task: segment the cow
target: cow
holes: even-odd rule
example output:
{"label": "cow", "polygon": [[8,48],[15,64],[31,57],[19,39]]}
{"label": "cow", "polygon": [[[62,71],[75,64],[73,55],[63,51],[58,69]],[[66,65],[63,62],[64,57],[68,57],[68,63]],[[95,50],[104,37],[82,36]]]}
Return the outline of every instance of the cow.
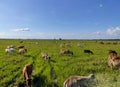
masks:
{"label": "cow", "polygon": [[41,53],[42,58],[43,58],[48,61],[50,61],[50,58],[52,58],[45,53]]}
{"label": "cow", "polygon": [[61,49],[60,52],[60,54],[65,54],[70,55],[68,54],[73,55],[73,52],[69,50]]}
{"label": "cow", "polygon": [[26,87],[31,87],[31,79],[32,81],[31,77],[33,70],[33,64],[26,64],[24,67],[22,72],[23,72],[24,79],[26,83]]}
{"label": "cow", "polygon": [[105,43],[101,41],[100,44],[104,44]]}
{"label": "cow", "polygon": [[19,47],[18,45],[18,49],[24,48],[24,45],[20,45]]}
{"label": "cow", "polygon": [[90,50],[84,50],[84,53],[92,54],[94,53]]}
{"label": "cow", "polygon": [[69,42],[65,44],[65,46],[70,47],[73,45]]}
{"label": "cow", "polygon": [[116,67],[120,69],[120,56],[117,55],[117,52],[113,50],[109,50],[108,62],[108,66],[112,69],[114,67]]}
{"label": "cow", "polygon": [[116,54],[117,56],[117,52],[114,50],[109,50],[109,52],[107,53],[112,54]]}
{"label": "cow", "polygon": [[85,45],[80,43],[79,43],[78,42],[77,47],[83,47]]}
{"label": "cow", "polygon": [[19,54],[23,55],[24,54],[28,51],[26,50],[28,49],[22,48],[19,49]]}
{"label": "cow", "polygon": [[19,55],[20,53],[21,55],[26,53],[27,51],[27,50],[24,45],[22,45],[18,46]]}
{"label": "cow", "polygon": [[8,46],[5,50],[6,53],[11,53],[16,51],[15,47],[12,45],[10,46]]}
{"label": "cow", "polygon": [[88,84],[87,83],[91,81],[89,80],[93,80],[95,78],[94,74],[90,74],[89,76],[71,76],[64,81],[63,86],[64,87],[87,87]]}

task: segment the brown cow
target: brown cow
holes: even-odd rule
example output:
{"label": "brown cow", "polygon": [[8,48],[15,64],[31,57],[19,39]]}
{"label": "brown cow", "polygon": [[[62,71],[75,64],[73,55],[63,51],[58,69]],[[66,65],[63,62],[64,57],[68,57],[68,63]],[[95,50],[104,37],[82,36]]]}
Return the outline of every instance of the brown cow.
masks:
{"label": "brown cow", "polygon": [[23,55],[24,54],[28,51],[26,50],[28,49],[22,48],[19,49],[19,54]]}
{"label": "brown cow", "polygon": [[41,53],[42,58],[43,58],[48,61],[50,61],[50,56],[49,56],[45,53]]}
{"label": "brown cow", "polygon": [[17,49],[24,48],[26,47],[22,45],[21,45],[17,47],[19,48]]}
{"label": "brown cow", "polygon": [[87,87],[88,83],[87,85],[88,80],[90,83],[90,80],[94,79],[96,77],[92,74],[88,75],[90,76],[71,76],[67,79],[64,81],[63,87]]}
{"label": "brown cow", "polygon": [[60,54],[69,54],[73,55],[73,52],[69,50],[61,49],[60,52]]}
{"label": "brown cow", "polygon": [[110,68],[116,67],[120,69],[120,56],[118,56],[116,51],[112,50],[109,50],[108,65],[108,66],[112,67]]}
{"label": "brown cow", "polygon": [[31,64],[26,64],[23,69],[23,74],[26,84],[27,87],[31,87],[31,76],[33,69],[33,65]]}

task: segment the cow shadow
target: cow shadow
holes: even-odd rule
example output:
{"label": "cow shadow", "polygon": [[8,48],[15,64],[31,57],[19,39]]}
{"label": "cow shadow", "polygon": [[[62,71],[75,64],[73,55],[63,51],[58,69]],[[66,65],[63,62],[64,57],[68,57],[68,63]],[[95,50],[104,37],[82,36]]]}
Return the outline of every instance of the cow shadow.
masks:
{"label": "cow shadow", "polygon": [[38,75],[33,76],[33,82],[32,80],[33,86],[34,87],[41,87],[45,85],[45,81],[46,77],[44,76],[42,76],[38,74]]}
{"label": "cow shadow", "polygon": [[25,55],[23,56],[25,57],[33,57],[31,55],[27,54]]}
{"label": "cow shadow", "polygon": [[56,61],[54,60],[50,60],[50,62],[56,63]]}
{"label": "cow shadow", "polygon": [[26,84],[21,82],[16,85],[13,87],[26,87]]}
{"label": "cow shadow", "polygon": [[33,87],[53,87],[52,84],[47,83],[46,85],[46,83],[47,77],[43,75],[37,74],[39,75],[33,76],[33,78],[32,83]]}

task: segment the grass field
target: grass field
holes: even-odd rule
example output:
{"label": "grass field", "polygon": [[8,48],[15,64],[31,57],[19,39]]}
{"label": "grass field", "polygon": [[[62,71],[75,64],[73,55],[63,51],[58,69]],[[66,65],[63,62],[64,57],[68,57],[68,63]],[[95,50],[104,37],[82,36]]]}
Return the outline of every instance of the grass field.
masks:
{"label": "grass field", "polygon": [[[107,63],[108,55],[108,50],[113,49],[111,50],[116,50],[119,55],[120,53],[120,41],[102,41],[106,43],[104,44],[100,44],[101,41],[97,40],[0,40],[0,87],[13,87],[17,84],[19,83],[23,83],[24,81],[22,73],[22,69],[26,63],[33,63],[34,67],[34,71],[32,75],[32,79],[33,79],[32,83],[32,87],[54,87],[53,82],[55,80],[57,80],[57,86],[59,87],[63,87],[63,83],[69,76],[74,75],[88,75],[92,73],[95,74],[95,82],[93,86],[91,87],[120,87],[120,71],[116,69],[111,70]],[[23,45],[27,48],[28,52],[24,55],[19,55],[17,50],[16,53],[5,54],[5,48],[9,45],[13,45],[16,47],[20,46],[18,45]],[[68,49],[72,51],[73,51],[74,55],[60,55],[59,52],[61,48],[62,50],[61,44],[65,44],[63,43],[69,43],[72,45],[71,47],[64,45],[64,49]],[[51,60],[50,63],[49,63],[41,58],[41,52],[45,52],[49,55],[51,56]],[[83,50],[85,49],[89,49],[93,51],[94,53],[93,55],[85,54]],[[77,45],[79,43],[83,45],[79,47]],[[113,44],[113,42],[117,42],[117,44]],[[23,43],[19,42],[23,41]]]}

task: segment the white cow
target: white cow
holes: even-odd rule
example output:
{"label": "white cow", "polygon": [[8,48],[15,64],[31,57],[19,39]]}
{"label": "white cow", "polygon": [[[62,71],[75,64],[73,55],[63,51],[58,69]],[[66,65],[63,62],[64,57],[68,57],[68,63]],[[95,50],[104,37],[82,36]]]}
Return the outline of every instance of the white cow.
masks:
{"label": "white cow", "polygon": [[11,53],[16,51],[17,50],[13,47],[8,46],[5,50],[6,53]]}
{"label": "white cow", "polygon": [[96,77],[92,74],[88,75],[90,76],[72,76],[65,80],[63,86],[64,87],[88,87],[88,81],[89,83],[91,79],[92,80]]}

